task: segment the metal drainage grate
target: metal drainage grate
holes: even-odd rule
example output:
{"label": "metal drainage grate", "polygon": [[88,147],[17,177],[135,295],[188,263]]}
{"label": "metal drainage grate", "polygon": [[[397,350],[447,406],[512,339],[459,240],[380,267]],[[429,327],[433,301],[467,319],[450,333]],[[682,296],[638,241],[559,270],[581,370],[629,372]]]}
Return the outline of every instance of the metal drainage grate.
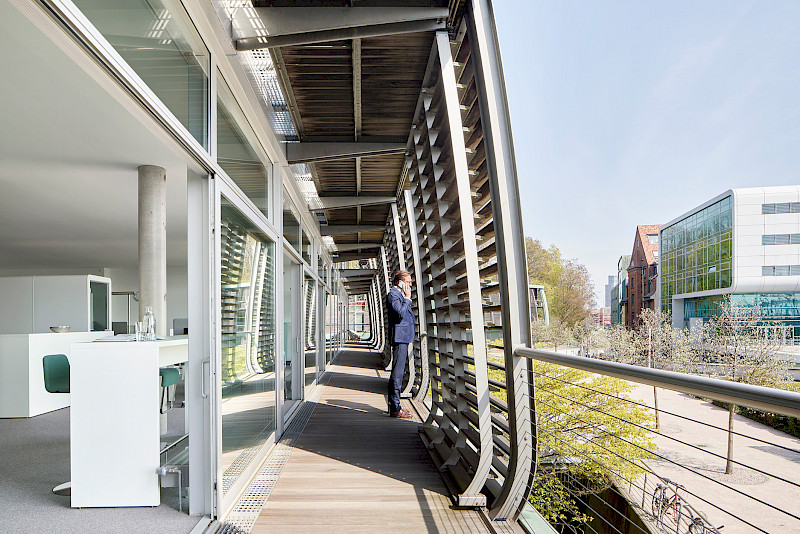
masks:
{"label": "metal drainage grate", "polygon": [[[233,509],[218,532],[220,534],[249,534],[265,503],[268,499],[301,434],[309,420],[316,406],[322,391],[322,387],[329,383],[331,373],[327,372],[319,379],[318,386],[308,400],[301,406],[272,452]],[[244,457],[257,448],[253,448],[243,453]],[[225,472],[226,476],[235,466],[236,462]],[[245,463],[238,469],[243,469]],[[229,480],[224,480],[224,485]]]}

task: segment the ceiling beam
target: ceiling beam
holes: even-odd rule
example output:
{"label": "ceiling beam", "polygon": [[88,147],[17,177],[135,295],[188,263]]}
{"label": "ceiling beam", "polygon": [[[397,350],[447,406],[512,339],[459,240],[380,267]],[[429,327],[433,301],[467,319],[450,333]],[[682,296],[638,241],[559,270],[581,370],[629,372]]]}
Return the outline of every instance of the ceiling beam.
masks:
{"label": "ceiling beam", "polygon": [[[376,196],[372,197],[368,196],[362,197],[346,196],[340,197],[319,197],[319,203],[323,209],[336,209],[375,205],[390,204],[396,201],[396,198],[391,196]],[[314,211],[320,209],[309,205],[309,210]]]}
{"label": "ceiling beam", "polygon": [[[234,40],[235,47],[237,51],[307,45],[321,43],[358,38],[364,38],[442,30],[446,30],[445,21],[439,19],[404,22],[399,22],[349,27],[300,33],[241,38]],[[339,9],[361,9],[359,8],[335,8]],[[304,8],[288,8],[287,9],[298,10]],[[282,8],[263,8],[267,9],[284,9]],[[315,11],[323,10],[326,8],[319,8]]]}
{"label": "ceiling beam", "polygon": [[354,113],[354,125],[355,123],[354,134],[355,140],[358,141],[361,135],[362,127],[362,96],[361,85],[362,81],[361,64],[361,38],[356,38],[352,40],[352,62]]}
{"label": "ceiling beam", "polygon": [[[235,9],[231,19],[232,35],[238,50],[284,46],[383,35],[395,27],[394,33],[405,26],[409,28],[398,33],[405,33],[415,26],[433,30],[445,28],[448,7],[256,7]],[[339,37],[329,37],[338,33]]]}
{"label": "ceiling beam", "polygon": [[363,277],[370,277],[374,276],[377,271],[376,269],[340,269],[340,275],[351,279]]}
{"label": "ceiling beam", "polygon": [[341,254],[332,258],[332,262],[336,263],[347,262],[356,260],[369,259],[373,258],[377,256],[377,250],[372,252],[362,252]]}
{"label": "ceiling beam", "polygon": [[406,148],[406,143],[351,142],[293,142],[284,144],[288,164],[310,163],[324,161],[331,161],[361,157],[378,156],[390,154],[403,154]]}
{"label": "ceiling beam", "polygon": [[333,236],[347,234],[353,234],[361,232],[368,232],[383,231],[386,227],[383,225],[330,225],[326,226],[321,226],[320,231],[322,236]]}
{"label": "ceiling beam", "polygon": [[361,242],[363,243],[341,244],[337,244],[336,247],[339,252],[346,252],[363,250],[364,249],[379,248],[382,246],[382,242]]}

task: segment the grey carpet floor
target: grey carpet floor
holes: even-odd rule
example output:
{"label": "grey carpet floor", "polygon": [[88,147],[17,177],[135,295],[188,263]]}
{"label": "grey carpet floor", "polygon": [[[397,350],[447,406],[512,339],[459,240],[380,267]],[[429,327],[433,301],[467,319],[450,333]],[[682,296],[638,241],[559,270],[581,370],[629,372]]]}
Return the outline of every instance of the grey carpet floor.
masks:
{"label": "grey carpet floor", "polygon": [[70,479],[69,454],[69,408],[27,419],[0,419],[0,532],[18,534],[52,534],[95,533],[122,534],[189,533],[200,520],[163,503],[177,499],[177,494],[171,496],[172,489],[162,490],[162,505],[156,508],[71,509],[69,497],[54,495],[51,491],[53,487]]}

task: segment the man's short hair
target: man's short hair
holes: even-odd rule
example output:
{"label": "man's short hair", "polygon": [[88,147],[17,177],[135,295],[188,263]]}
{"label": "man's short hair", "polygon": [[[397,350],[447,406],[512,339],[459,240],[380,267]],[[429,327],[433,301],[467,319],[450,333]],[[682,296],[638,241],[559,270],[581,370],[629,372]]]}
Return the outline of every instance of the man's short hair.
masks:
{"label": "man's short hair", "polygon": [[393,285],[397,285],[400,281],[411,278],[411,273],[405,270],[399,270],[394,274],[393,281]]}

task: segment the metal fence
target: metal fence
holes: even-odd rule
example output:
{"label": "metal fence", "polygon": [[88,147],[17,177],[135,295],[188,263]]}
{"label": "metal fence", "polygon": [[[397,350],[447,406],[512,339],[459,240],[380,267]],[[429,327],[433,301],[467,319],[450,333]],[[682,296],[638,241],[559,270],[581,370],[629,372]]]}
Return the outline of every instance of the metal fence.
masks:
{"label": "metal fence", "polygon": [[[637,532],[712,533],[724,526],[724,534],[740,532],[800,532],[800,440],[731,412],[723,402],[750,408],[773,417],[800,417],[800,394],[792,392],[533,349],[517,347],[515,354],[534,360],[538,463],[534,487],[550,488],[551,496],[571,504],[566,516],[586,515],[586,521],[565,521],[567,530],[586,532]],[[498,394],[502,384],[495,384]]]}

